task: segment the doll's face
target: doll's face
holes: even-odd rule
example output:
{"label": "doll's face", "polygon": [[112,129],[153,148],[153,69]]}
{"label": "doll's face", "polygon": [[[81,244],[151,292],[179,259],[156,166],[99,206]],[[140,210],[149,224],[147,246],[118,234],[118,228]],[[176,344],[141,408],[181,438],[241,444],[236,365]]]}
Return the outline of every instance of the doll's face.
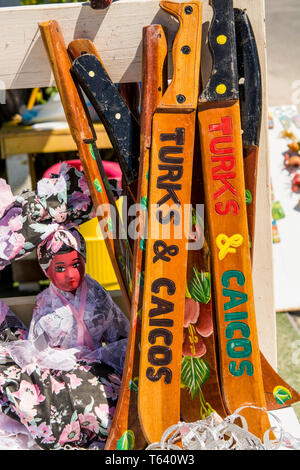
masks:
{"label": "doll's face", "polygon": [[83,257],[75,250],[64,254],[56,254],[53,258],[49,267],[47,271],[47,275],[52,282],[58,289],[69,292],[75,292],[82,282],[85,274],[85,262]]}

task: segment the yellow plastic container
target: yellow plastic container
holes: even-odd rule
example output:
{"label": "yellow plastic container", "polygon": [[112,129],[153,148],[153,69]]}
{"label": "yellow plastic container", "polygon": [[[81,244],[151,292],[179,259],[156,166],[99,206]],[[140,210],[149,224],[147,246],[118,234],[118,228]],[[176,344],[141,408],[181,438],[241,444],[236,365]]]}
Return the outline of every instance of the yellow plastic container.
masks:
{"label": "yellow plastic container", "polygon": [[[79,230],[83,237],[85,238],[87,250],[87,258],[86,271],[89,275],[100,283],[106,290],[119,290],[120,288],[107,250],[106,245],[101,233],[101,229],[98,225],[98,219],[96,217],[81,225]],[[117,200],[117,207],[121,212],[122,202],[122,198]]]}

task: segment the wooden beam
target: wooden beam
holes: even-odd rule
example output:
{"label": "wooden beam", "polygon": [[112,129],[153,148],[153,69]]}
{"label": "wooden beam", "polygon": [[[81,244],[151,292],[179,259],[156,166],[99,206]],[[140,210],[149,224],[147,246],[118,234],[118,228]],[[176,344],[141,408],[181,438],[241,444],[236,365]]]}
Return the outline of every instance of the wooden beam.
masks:
{"label": "wooden beam", "polygon": [[62,30],[66,43],[78,38],[87,38],[93,41],[111,77],[114,82],[126,82],[139,81],[141,77],[141,50],[142,28],[146,25],[153,23],[160,23],[168,28],[171,40],[174,35],[178,26],[176,21],[165,12],[160,9],[158,1],[146,0],[120,0],[105,10],[94,10],[87,4],[74,3],[68,4],[52,4],[1,8],[0,13],[1,36],[0,43],[0,60],[1,66],[0,79],[6,89],[28,88],[49,86],[54,84],[54,80],[38,27],[38,23],[54,19],[58,22]]}
{"label": "wooden beam", "polygon": [[[51,129],[51,123],[49,123],[49,129],[38,129],[28,126],[24,126],[5,124],[0,131],[1,160],[11,155],[42,153],[77,151],[76,145],[72,137],[67,122],[65,128],[59,129]],[[112,148],[112,146],[103,125],[97,122],[94,127],[97,135],[97,144],[98,148],[105,149]]]}

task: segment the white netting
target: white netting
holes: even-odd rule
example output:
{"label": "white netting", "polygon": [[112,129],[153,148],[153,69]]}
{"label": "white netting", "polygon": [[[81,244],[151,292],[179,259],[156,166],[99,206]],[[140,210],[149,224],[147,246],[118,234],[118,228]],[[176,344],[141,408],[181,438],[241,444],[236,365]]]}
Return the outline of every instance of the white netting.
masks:
{"label": "white netting", "polygon": [[[164,433],[160,442],[149,445],[146,450],[280,450],[285,449],[300,450],[300,439],[294,437],[290,434],[285,432],[278,417],[262,408],[258,408],[253,406],[244,406],[235,411],[232,415],[226,417],[224,420],[215,412],[205,419],[191,423],[181,422],[168,428]],[[279,425],[270,428],[264,435],[263,442],[257,437],[248,431],[248,427],[246,419],[239,413],[246,408],[251,408],[258,409],[272,416]],[[240,420],[241,426],[234,423],[238,419]],[[274,433],[276,439],[271,439],[270,434]],[[177,445],[181,442],[181,446]]]}

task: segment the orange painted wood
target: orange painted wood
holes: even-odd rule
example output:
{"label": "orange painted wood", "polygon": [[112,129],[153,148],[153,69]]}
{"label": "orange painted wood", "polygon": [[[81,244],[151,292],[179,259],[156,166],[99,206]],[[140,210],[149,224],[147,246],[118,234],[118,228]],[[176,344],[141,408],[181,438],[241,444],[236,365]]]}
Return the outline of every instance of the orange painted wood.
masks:
{"label": "orange painted wood", "polygon": [[[131,111],[139,122],[139,112],[140,96],[139,83],[120,83],[118,90],[120,94],[128,106]],[[93,42],[86,38],[82,38],[71,41],[68,46],[68,51],[72,59],[74,60],[81,55],[85,53],[95,55],[101,63],[104,69],[107,73],[109,75],[101,58]],[[126,195],[127,201],[128,206],[136,202],[137,190],[138,181],[134,181],[127,187],[123,186],[123,195]]]}
{"label": "orange painted wood", "polygon": [[145,236],[147,216],[148,184],[149,160],[149,149],[151,142],[151,125],[154,112],[166,86],[167,81],[165,63],[167,55],[167,45],[165,35],[161,25],[153,25],[143,28],[143,62],[141,112],[141,146],[137,200],[140,205],[139,218],[138,237],[134,242],[133,265],[133,289],[131,303],[131,324],[121,388],[117,406],[109,436],[107,440],[105,450],[112,450],[117,449],[118,440],[129,430],[134,436],[134,449],[140,449],[145,448],[146,442],[139,422],[137,404],[139,371],[141,328],[141,311],[143,299],[143,282],[145,265],[145,246],[146,240]]}
{"label": "orange painted wood", "polygon": [[[212,262],[220,360],[220,374],[224,403],[229,413],[233,413],[239,406],[250,404],[260,407],[266,407],[255,315],[246,207],[239,102],[228,103],[199,103],[198,116],[201,144],[206,205]],[[263,438],[264,433],[270,426],[267,416],[259,411],[251,410],[242,411],[248,422],[249,430],[257,436]]]}
{"label": "orange painted wood", "polygon": [[[138,404],[140,421],[146,439],[150,443],[159,441],[167,427],[180,421],[180,390],[186,271],[187,267],[187,248],[188,234],[185,229],[190,222],[189,215],[184,212],[185,207],[190,201],[193,161],[196,107],[198,92],[201,38],[201,23],[202,3],[180,4],[169,2],[160,2],[161,7],[176,17],[181,22],[173,47],[173,61],[176,72],[171,83],[164,94],[153,116],[150,161],[148,217],[148,236],[146,246],[146,255],[142,325]],[[179,233],[168,214],[170,210],[180,220]],[[187,63],[189,63],[189,75],[191,79],[187,88],[186,83]],[[186,5],[192,6],[193,10],[191,15],[184,13]],[[190,48],[191,54],[183,54],[182,49],[183,44]],[[178,106],[178,95],[185,96],[180,99],[182,106]]]}
{"label": "orange painted wood", "polygon": [[72,41],[68,44],[68,52],[73,60],[74,60],[84,53],[90,54],[96,56],[103,66],[105,69],[105,67],[95,46],[93,42],[90,40],[86,38],[79,38],[81,39],[76,39]]}
{"label": "orange painted wood", "polygon": [[[92,152],[90,144],[95,140],[93,129],[90,126],[85,111],[84,107],[70,73],[71,63],[66,48],[65,42],[59,26],[55,20],[42,23],[39,25],[42,37],[55,78],[72,136],[77,146],[79,154],[95,208],[105,204],[106,212],[102,215],[97,216],[100,221],[112,215],[110,205],[115,203],[108,196],[105,190],[105,186]],[[130,311],[130,302],[128,290],[118,263],[119,241],[115,239],[106,222],[104,229],[106,233],[104,235],[106,246],[120,286],[128,312]],[[130,249],[127,243],[127,254],[130,255]],[[117,216],[118,211],[115,208]],[[107,232],[109,236],[105,236]]]}
{"label": "orange painted wood", "polygon": [[[216,329],[215,316],[212,292],[209,300],[206,304],[197,301],[197,297],[191,295],[191,282],[195,277],[195,270],[202,274],[211,276],[211,270],[210,251],[206,239],[209,234],[205,233],[198,222],[193,228],[196,234],[202,233],[200,241],[203,245],[201,249],[189,250],[188,255],[187,281],[188,297],[186,301],[189,305],[187,307],[199,312],[199,317],[190,316],[191,324],[184,331],[185,338],[184,341],[183,356],[188,355],[188,348],[190,348],[190,355],[197,361],[205,361],[209,370],[209,376],[202,386],[200,386],[196,396],[192,395],[191,390],[187,387],[182,388],[181,393],[181,417],[183,421],[189,422],[193,422],[206,417],[214,410],[224,419],[227,415],[224,405],[219,380],[218,367]],[[204,191],[199,136],[196,130],[196,139],[194,157],[192,183],[192,193],[191,202],[196,210],[198,205],[204,204]],[[207,228],[205,206],[204,208],[204,228]],[[206,328],[202,328],[205,323]],[[193,342],[195,345],[193,349]]]}
{"label": "orange painted wood", "polygon": [[256,203],[257,172],[258,158],[259,147],[255,146],[249,147],[243,147],[244,169],[245,189],[250,191],[252,198],[252,202],[247,205],[247,216],[249,233],[251,245],[250,247],[251,259],[253,258],[253,251],[255,240],[255,225]]}
{"label": "orange painted wood", "polygon": [[[164,0],[160,2],[161,8],[175,17],[179,20],[179,29],[175,38],[172,49],[173,65],[173,75],[172,80],[161,101],[157,109],[177,109],[181,111],[184,109],[192,111],[195,109],[195,103],[198,97],[200,57],[200,52],[202,32],[202,28],[198,28],[202,17],[202,7],[200,11],[198,1],[193,1],[189,3],[177,3]],[[185,97],[184,103],[178,103],[176,98],[179,93]],[[190,53],[183,53],[184,48],[190,46]],[[186,7],[193,9],[192,13],[186,13]]]}
{"label": "orange painted wood", "polygon": [[[267,407],[268,410],[274,410],[289,406],[300,401],[300,394],[277,374],[277,373],[272,367],[266,359],[262,353],[260,354],[261,361],[263,377],[264,389]],[[289,397],[286,393],[286,397],[283,402],[279,403],[276,399],[276,391],[279,389],[289,392]]]}

